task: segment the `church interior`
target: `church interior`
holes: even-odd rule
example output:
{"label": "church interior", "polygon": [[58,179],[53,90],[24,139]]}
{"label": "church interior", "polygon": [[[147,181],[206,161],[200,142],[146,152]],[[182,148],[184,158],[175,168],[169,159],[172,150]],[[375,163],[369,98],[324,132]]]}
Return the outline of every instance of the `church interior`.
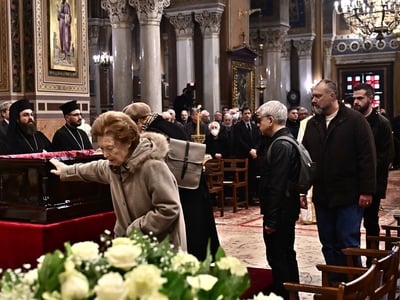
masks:
{"label": "church interior", "polygon": [[84,1],[68,0],[72,13],[68,54],[61,49],[56,13],[59,0],[29,1],[8,0],[0,3],[1,26],[0,81],[0,100],[30,99],[34,105],[38,127],[51,139],[56,129],[64,121],[58,107],[67,100],[77,100],[87,122],[92,122],[97,115],[111,109],[120,110],[131,102],[140,100],[149,104],[154,111],[160,112],[172,106],[175,99],[187,85],[195,88],[194,102],[212,113],[224,107],[240,107],[244,103],[254,109],[267,100],[276,99],[289,106],[303,106],[309,109],[312,84],[323,78],[331,79],[338,83],[340,99],[346,99],[355,83],[366,82],[374,84],[376,105],[385,110],[391,119],[400,113],[399,61],[399,29],[393,28],[381,32],[378,26],[369,29],[371,34],[363,34],[348,25],[332,0],[307,1],[303,0],[215,0],[185,1],[181,0],[147,1],[120,0]]}
{"label": "church interior", "polygon": [[[398,0],[387,0],[390,4],[376,8],[373,14],[349,6],[364,1],[304,0],[9,0],[0,2],[0,101],[30,100],[38,128],[51,141],[56,131],[65,121],[59,106],[74,99],[86,122],[90,124],[102,113],[113,110],[119,111],[133,102],[145,102],[157,113],[173,107],[175,99],[189,87],[193,92],[193,106],[206,109],[212,114],[225,108],[250,108],[253,112],[266,101],[277,100],[289,107],[303,107],[311,111],[312,86],[322,79],[330,79],[337,83],[339,99],[346,103],[356,84],[368,83],[375,89],[374,105],[390,119],[400,118],[400,11]],[[66,239],[81,240],[100,235],[106,226],[111,231],[116,221],[108,190],[101,184],[61,182],[49,175],[49,156],[43,152],[41,159],[13,160],[0,159],[1,180],[0,185],[0,238],[13,241],[0,250],[0,268],[16,267],[26,260],[34,264],[38,255],[62,246]],[[263,225],[258,206],[254,205],[231,214],[229,204],[225,209],[225,217],[216,210],[214,215],[221,244],[229,254],[237,256],[251,268],[266,270],[265,250],[260,231]],[[302,283],[320,283],[319,273],[315,269],[315,263],[323,261],[315,223],[302,225],[299,220],[296,229]],[[399,170],[392,170],[390,176],[390,191],[380,213],[386,224],[395,225],[393,214],[399,213]],[[57,13],[60,5],[66,3],[71,7],[67,25],[61,26]],[[99,157],[73,157],[75,162],[88,162]],[[3,187],[3,176],[14,188]],[[23,197],[23,202],[9,203],[16,197]],[[358,12],[356,18],[351,13],[352,9]],[[378,22],[385,11],[384,22]],[[26,251],[26,245],[31,245],[31,251]],[[307,294],[300,299],[312,299]]]}

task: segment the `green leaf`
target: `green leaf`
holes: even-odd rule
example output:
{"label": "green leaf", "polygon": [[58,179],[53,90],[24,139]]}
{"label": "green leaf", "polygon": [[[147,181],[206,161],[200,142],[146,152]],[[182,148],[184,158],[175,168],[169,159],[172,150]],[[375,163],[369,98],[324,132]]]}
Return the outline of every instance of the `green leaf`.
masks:
{"label": "green leaf", "polygon": [[38,272],[38,283],[39,287],[37,291],[36,296],[40,299],[42,294],[46,291],[51,292],[55,290],[60,290],[59,275],[65,270],[64,265],[66,258],[62,252],[57,249],[54,253],[50,253],[46,254],[44,259]]}

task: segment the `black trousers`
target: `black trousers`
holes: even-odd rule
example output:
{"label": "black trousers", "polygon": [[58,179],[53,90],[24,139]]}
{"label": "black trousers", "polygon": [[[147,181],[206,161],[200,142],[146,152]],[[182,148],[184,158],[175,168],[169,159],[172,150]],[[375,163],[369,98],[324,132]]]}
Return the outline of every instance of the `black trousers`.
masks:
{"label": "black trousers", "polygon": [[[374,196],[372,200],[372,205],[364,209],[363,222],[364,227],[366,231],[366,236],[378,236],[380,232],[379,217],[379,209],[381,201],[382,200],[378,197]],[[371,266],[371,258],[367,258],[367,266]],[[366,241],[366,246],[367,248],[371,248],[371,243],[368,241]]]}
{"label": "black trousers", "polygon": [[288,221],[283,224],[281,224],[274,233],[268,235],[263,230],[263,236],[266,247],[266,255],[268,263],[271,267],[274,282],[272,292],[288,300],[289,296],[283,285],[284,282],[290,282],[299,283],[299,273],[295,249],[294,251],[295,231],[295,221]]}

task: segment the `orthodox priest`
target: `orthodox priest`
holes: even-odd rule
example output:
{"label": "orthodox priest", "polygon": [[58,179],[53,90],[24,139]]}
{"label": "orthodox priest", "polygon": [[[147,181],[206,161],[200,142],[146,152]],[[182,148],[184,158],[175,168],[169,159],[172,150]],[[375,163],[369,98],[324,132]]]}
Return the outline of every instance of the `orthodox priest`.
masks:
{"label": "orthodox priest", "polygon": [[52,142],[54,150],[55,151],[86,150],[93,149],[93,147],[86,132],[78,128],[82,123],[82,115],[76,100],[71,101],[67,102],[60,106],[60,109],[63,113],[66,123],[60,128],[55,132]]}
{"label": "orthodox priest", "polygon": [[6,138],[7,142],[7,154],[14,154],[37,153],[46,151],[48,152],[53,151],[52,145],[50,141],[42,132],[37,130],[34,114],[28,99],[22,99],[13,103],[10,107],[10,112],[9,125]]}

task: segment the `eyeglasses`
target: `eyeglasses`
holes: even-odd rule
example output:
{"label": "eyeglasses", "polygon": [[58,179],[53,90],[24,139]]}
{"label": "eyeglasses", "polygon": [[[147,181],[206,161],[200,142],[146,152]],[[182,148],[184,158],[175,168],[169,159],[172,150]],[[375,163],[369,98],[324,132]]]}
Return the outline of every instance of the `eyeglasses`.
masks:
{"label": "eyeglasses", "polygon": [[260,124],[262,119],[264,118],[271,117],[273,116],[270,115],[264,115],[266,116],[261,116],[256,118],[255,122],[257,123],[255,124]]}

